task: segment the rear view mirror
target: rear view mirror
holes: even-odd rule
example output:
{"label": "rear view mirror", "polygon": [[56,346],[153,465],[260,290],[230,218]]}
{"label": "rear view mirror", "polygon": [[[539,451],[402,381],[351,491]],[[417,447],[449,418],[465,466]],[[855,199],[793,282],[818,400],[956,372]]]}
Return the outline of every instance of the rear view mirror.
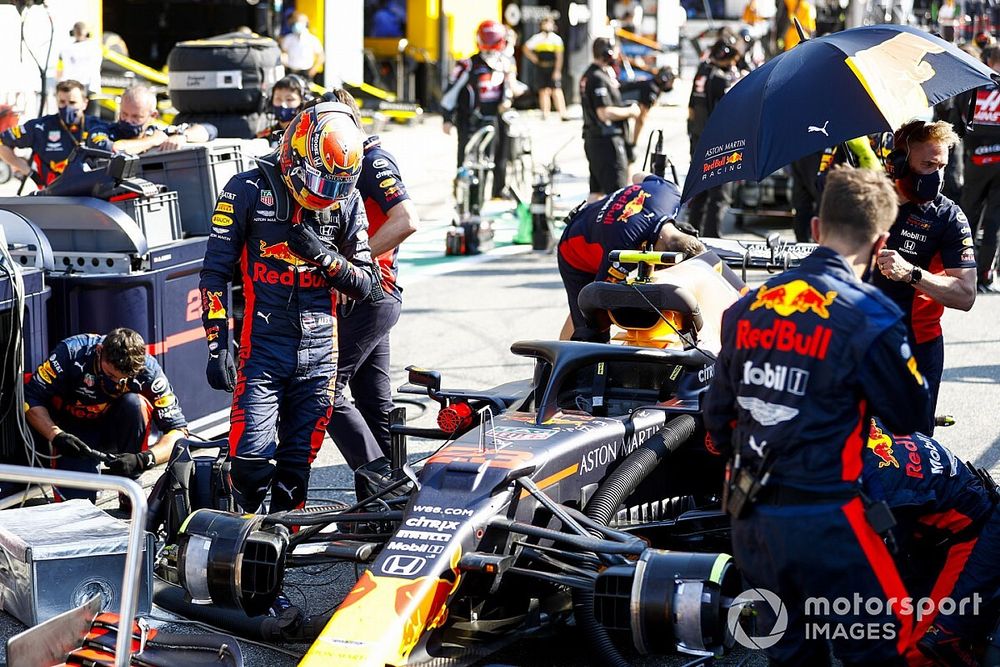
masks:
{"label": "rear view mirror", "polygon": [[436,392],[440,390],[441,384],[441,375],[438,371],[428,370],[413,366],[409,366],[405,369],[408,371],[408,382],[415,385],[423,387],[431,391]]}

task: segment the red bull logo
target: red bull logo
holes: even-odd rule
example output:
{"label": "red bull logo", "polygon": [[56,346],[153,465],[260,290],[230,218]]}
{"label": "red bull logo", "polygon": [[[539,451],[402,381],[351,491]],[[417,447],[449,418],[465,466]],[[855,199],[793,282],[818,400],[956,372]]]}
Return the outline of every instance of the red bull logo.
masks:
{"label": "red bull logo", "polygon": [[301,266],[307,263],[292,253],[288,246],[287,242],[280,242],[268,245],[262,240],[260,243],[260,250],[259,255],[262,259],[271,258],[283,261],[293,266]]}
{"label": "red bull logo", "polygon": [[805,313],[810,311],[824,319],[829,319],[829,312],[828,308],[834,301],[837,295],[836,291],[829,291],[824,294],[811,286],[803,280],[794,280],[786,284],[772,287],[762,286],[758,291],[756,299],[750,307],[751,311],[763,308],[769,309],[784,317],[797,313]]}
{"label": "red bull logo", "polygon": [[769,329],[756,329],[748,320],[739,320],[737,326],[736,349],[763,349],[790,352],[821,360],[825,359],[832,336],[832,329],[818,325],[808,334],[800,332],[795,322],[786,320],[775,320]]}
{"label": "red bull logo", "polygon": [[733,168],[734,165],[740,165],[743,159],[743,154],[740,152],[733,152],[733,153],[716,158],[710,162],[703,164],[703,173],[707,173],[727,166]]}
{"label": "red bull logo", "polygon": [[645,191],[640,190],[638,194],[627,202],[621,212],[617,219],[618,222],[626,222],[629,218],[642,212],[645,200],[649,197],[649,193]]}
{"label": "red bull logo", "polygon": [[208,310],[208,319],[225,319],[227,315],[222,297],[223,292],[210,292],[206,291],[204,294],[203,309]]}
{"label": "red bull logo", "polygon": [[875,420],[871,420],[870,428],[867,446],[879,460],[879,469],[891,466],[899,469],[899,463],[893,453],[893,441],[891,437],[883,432],[877,425]]}
{"label": "red bull logo", "polygon": [[253,282],[266,284],[291,286],[297,283],[299,287],[306,289],[328,289],[329,287],[324,277],[315,271],[302,271],[290,270],[279,271],[268,267],[262,263],[255,263],[253,268],[252,277]]}

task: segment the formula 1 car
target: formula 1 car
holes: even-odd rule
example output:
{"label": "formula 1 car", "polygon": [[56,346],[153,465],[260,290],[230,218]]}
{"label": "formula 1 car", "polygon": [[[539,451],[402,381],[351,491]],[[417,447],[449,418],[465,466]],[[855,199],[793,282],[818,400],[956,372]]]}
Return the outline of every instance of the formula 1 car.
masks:
{"label": "formula 1 car", "polygon": [[[581,304],[587,313],[605,312],[622,330],[618,344],[536,341],[514,343],[512,352],[535,359],[533,378],[483,391],[444,391],[439,373],[411,367],[405,391],[425,393],[441,404],[438,430],[394,425],[396,472],[375,495],[351,506],[329,505],[267,515],[241,515],[217,509],[198,509],[185,519],[158,563],[160,575],[178,585],[157,595],[157,603],[185,615],[208,603],[218,624],[226,608],[256,619],[257,639],[313,642],[301,665],[369,665],[468,664],[492,652],[510,636],[546,624],[574,621],[584,630],[600,663],[626,665],[626,652],[716,655],[733,645],[725,621],[741,581],[728,554],[728,518],[719,510],[724,462],[713,454],[699,415],[699,397],[711,381],[722,311],[742,294],[744,283],[712,252],[680,262],[681,254],[616,252],[614,261],[639,264],[639,279],[622,284],[596,283],[582,291]],[[367,568],[335,612],[314,619],[292,612],[263,617],[280,592],[285,569],[336,561],[355,562]],[[442,438],[446,442],[418,467],[405,463],[406,435]]]}

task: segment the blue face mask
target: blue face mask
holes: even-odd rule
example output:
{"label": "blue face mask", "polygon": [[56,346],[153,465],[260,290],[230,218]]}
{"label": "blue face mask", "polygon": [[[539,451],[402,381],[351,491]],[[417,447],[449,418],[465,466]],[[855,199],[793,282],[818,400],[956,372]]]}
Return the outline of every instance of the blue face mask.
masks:
{"label": "blue face mask", "polygon": [[67,125],[72,125],[76,123],[78,118],[79,111],[71,106],[59,107],[58,113],[61,120]]}
{"label": "blue face mask", "polygon": [[119,120],[112,126],[113,134],[116,139],[132,139],[137,137],[142,133],[143,129],[142,125]]}
{"label": "blue face mask", "polygon": [[295,117],[299,110],[298,108],[277,106],[272,106],[272,112],[276,119],[281,122],[290,122]]}
{"label": "blue face mask", "polygon": [[934,200],[940,192],[943,184],[942,170],[937,170],[929,174],[920,174],[912,173],[909,175],[910,183],[915,200],[919,203],[925,203]]}
{"label": "blue face mask", "polygon": [[300,34],[306,31],[307,24],[303,22],[297,22],[291,26],[292,32]]}

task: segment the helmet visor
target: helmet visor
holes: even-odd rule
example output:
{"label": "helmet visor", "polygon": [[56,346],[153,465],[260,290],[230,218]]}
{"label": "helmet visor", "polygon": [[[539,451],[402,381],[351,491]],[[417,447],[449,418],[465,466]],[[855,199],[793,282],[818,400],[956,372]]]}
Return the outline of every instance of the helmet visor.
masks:
{"label": "helmet visor", "polygon": [[319,171],[310,165],[304,163],[297,166],[294,170],[305,185],[308,191],[315,196],[326,199],[341,199],[347,197],[354,187],[356,179],[348,176],[340,177]]}

